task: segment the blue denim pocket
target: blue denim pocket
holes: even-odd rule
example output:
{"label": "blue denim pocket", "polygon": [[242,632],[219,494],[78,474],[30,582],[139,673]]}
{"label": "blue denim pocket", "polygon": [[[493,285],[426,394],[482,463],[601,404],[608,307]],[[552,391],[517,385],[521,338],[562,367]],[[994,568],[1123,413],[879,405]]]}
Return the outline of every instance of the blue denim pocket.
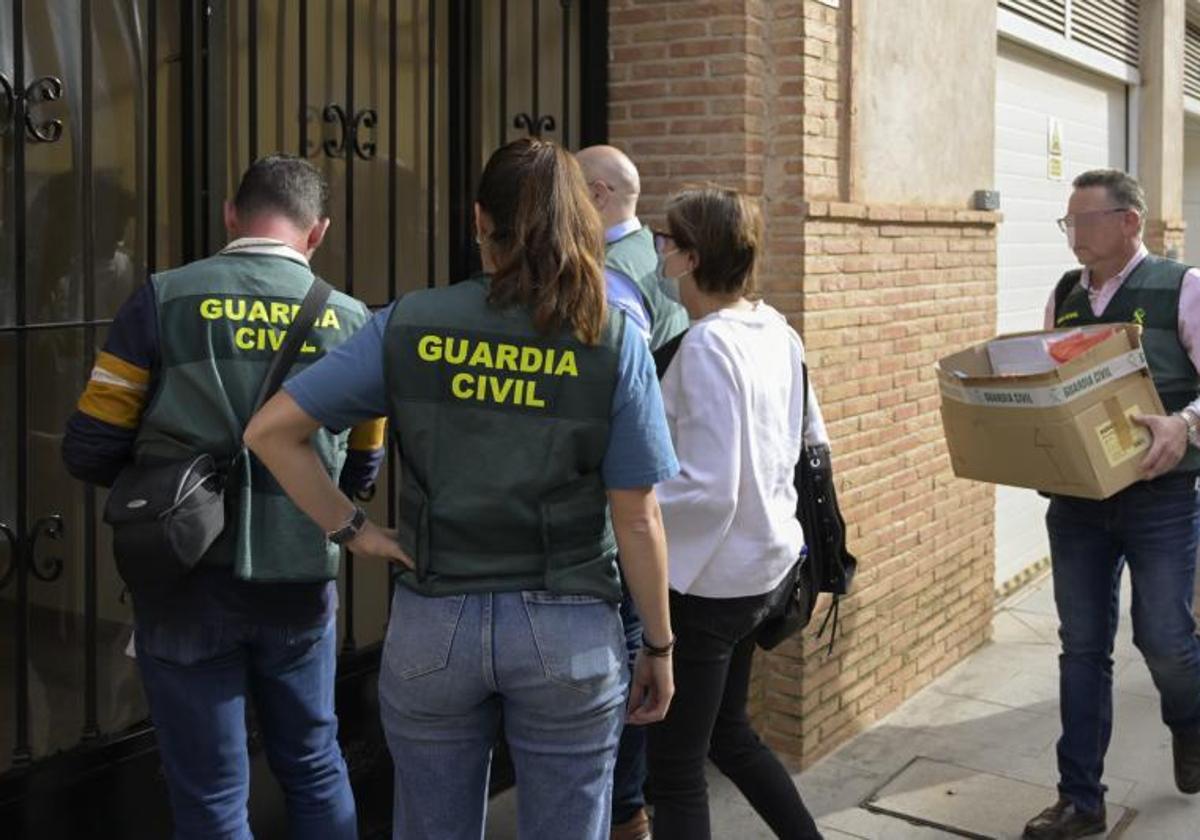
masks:
{"label": "blue denim pocket", "polygon": [[135,626],[135,646],[139,656],[148,656],[163,664],[179,666],[190,666],[219,659],[235,652],[240,644],[240,636],[225,625],[217,623],[160,621],[162,622],[138,622]]}
{"label": "blue denim pocket", "polygon": [[383,654],[390,672],[401,679],[410,679],[444,669],[448,663],[454,638],[467,595],[432,597],[419,595],[402,584],[396,586]]}
{"label": "blue denim pocket", "polygon": [[529,620],[532,634],[546,677],[551,681],[588,693],[610,680],[622,678],[625,665],[625,639],[616,604],[593,596],[560,594],[543,591],[528,591],[522,593],[525,610]]}

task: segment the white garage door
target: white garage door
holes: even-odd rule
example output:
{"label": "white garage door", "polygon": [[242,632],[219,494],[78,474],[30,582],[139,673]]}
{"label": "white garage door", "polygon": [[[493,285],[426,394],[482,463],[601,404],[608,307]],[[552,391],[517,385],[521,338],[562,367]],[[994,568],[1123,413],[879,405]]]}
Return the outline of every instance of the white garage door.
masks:
{"label": "white garage door", "polygon": [[1184,259],[1193,265],[1200,265],[1200,117],[1190,117],[1187,123],[1185,142],[1184,213],[1187,226]]}
{"label": "white garage door", "polygon": [[[1054,221],[1064,214],[1072,177],[1089,168],[1103,167],[1126,168],[1126,91],[1123,84],[1088,72],[1051,57],[1002,40],[999,45],[996,102],[995,185],[1000,192],[1003,220],[998,233],[997,332],[1042,329],[1045,301],[1058,278],[1076,263]],[[1045,501],[1031,491],[998,486],[995,533],[997,586],[1003,585],[1049,554],[1044,525]],[[1051,120],[1060,126],[1063,156],[1062,181],[1048,178],[1048,140]]]}

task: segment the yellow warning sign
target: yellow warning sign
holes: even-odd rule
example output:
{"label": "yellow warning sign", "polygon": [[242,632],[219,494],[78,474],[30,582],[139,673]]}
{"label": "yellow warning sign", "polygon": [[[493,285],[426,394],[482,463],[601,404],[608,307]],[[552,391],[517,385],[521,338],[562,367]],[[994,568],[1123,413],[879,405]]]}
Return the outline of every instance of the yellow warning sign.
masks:
{"label": "yellow warning sign", "polygon": [[1047,151],[1050,156],[1057,156],[1061,157],[1064,153],[1063,146],[1062,126],[1059,120],[1052,117],[1048,119],[1048,129],[1047,134],[1048,146]]}
{"label": "yellow warning sign", "polygon": [[[1122,445],[1121,434],[1110,419],[1095,427],[1095,431],[1110,467],[1116,467],[1149,448],[1151,440],[1148,430],[1131,422],[1130,427],[1129,446]],[[1124,413],[1128,419],[1142,413],[1139,406],[1135,404],[1127,408]]]}
{"label": "yellow warning sign", "polygon": [[1055,156],[1051,155],[1048,159],[1047,175],[1048,179],[1059,181],[1063,180],[1064,176],[1063,160],[1061,156]]}
{"label": "yellow warning sign", "polygon": [[1047,178],[1051,180],[1060,181],[1064,179],[1064,147],[1062,126],[1060,121],[1053,117],[1047,117]]}

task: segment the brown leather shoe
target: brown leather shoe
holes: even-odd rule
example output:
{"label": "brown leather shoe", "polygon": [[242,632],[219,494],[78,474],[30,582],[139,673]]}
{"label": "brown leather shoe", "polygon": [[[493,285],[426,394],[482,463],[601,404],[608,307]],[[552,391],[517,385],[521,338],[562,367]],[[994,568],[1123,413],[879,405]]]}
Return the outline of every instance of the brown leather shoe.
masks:
{"label": "brown leather shoe", "polygon": [[1173,735],[1173,751],[1174,773],[1177,787],[1182,793],[1189,794],[1200,793],[1200,732],[1187,732],[1175,731]]}
{"label": "brown leather shoe", "polygon": [[633,818],[623,823],[612,826],[610,840],[651,840],[650,823],[647,813],[644,809],[640,809]]}
{"label": "brown leather shoe", "polygon": [[1055,804],[1047,808],[1027,823],[1023,835],[1023,840],[1065,840],[1102,834],[1106,831],[1106,818],[1103,804],[1098,812],[1094,813],[1079,811],[1068,799],[1060,798]]}

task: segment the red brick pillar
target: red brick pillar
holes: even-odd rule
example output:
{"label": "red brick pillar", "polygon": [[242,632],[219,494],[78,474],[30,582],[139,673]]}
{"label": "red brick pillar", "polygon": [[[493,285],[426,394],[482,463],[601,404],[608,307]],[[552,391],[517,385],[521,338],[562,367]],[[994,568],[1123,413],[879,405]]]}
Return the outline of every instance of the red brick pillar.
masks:
{"label": "red brick pillar", "polygon": [[800,761],[813,760],[891,709],[988,638],[993,599],[993,493],[990,487],[953,479],[942,436],[933,363],[942,355],[989,336],[995,322],[995,214],[945,207],[875,205],[854,192],[854,108],[847,92],[853,67],[853,3],[824,0],[611,1],[610,6],[610,138],[631,155],[643,175],[642,216],[657,217],[667,195],[690,182],[714,180],[760,198],[767,226],[767,249],[758,280],[767,301],[786,314],[804,337],[820,401],[831,431],[835,470],[852,549],[862,561],[854,594],[843,603],[841,631],[833,657],[825,657],[822,642],[800,638],[757,660],[752,706],[759,729],[778,750]]}

